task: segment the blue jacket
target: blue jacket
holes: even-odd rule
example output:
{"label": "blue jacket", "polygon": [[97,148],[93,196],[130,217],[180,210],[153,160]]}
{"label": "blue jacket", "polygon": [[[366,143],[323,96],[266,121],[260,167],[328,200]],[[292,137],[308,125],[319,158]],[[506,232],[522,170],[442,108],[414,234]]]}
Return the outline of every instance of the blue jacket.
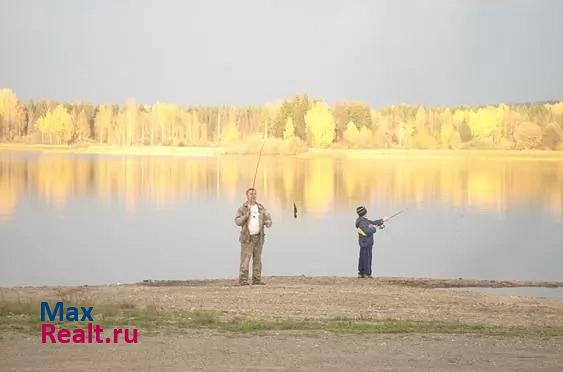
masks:
{"label": "blue jacket", "polygon": [[383,224],[383,220],[381,219],[373,221],[368,219],[365,217],[358,217],[355,224],[358,232],[358,239],[360,247],[367,247],[373,245],[373,235],[376,231],[376,226],[379,226]]}

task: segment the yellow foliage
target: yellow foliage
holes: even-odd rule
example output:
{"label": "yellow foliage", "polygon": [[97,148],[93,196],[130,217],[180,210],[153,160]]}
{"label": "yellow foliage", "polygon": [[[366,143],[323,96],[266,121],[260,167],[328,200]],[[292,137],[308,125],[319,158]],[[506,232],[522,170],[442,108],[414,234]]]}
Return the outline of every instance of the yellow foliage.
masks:
{"label": "yellow foliage", "polygon": [[235,124],[234,122],[229,122],[229,123],[226,128],[224,134],[224,142],[227,144],[233,144],[238,141],[238,140],[240,136],[238,129]]}
{"label": "yellow foliage", "polygon": [[18,105],[18,100],[16,95],[9,89],[0,89],[0,117],[7,118],[12,115],[12,113]]}
{"label": "yellow foliage", "polygon": [[420,106],[418,110],[417,111],[415,121],[415,126],[416,130],[420,132],[424,130],[427,119],[427,115],[426,111],[423,106]]}
{"label": "yellow foliage", "polygon": [[362,126],[359,132],[358,143],[359,147],[368,147],[371,145],[373,134],[371,130],[365,126]]}
{"label": "yellow foliage", "polygon": [[502,124],[506,110],[502,105],[497,108],[491,107],[480,109],[476,112],[470,112],[468,125],[470,126],[472,137],[487,137],[493,134],[493,130],[500,128]]}
{"label": "yellow foliage", "polygon": [[0,127],[0,138],[4,135],[9,138],[13,137],[13,135],[21,135],[25,124],[25,114],[22,107],[19,102],[17,96],[9,89],[0,89],[0,123],[4,122]]}
{"label": "yellow foliage", "polygon": [[531,122],[524,122],[518,126],[514,134],[514,138],[515,138],[518,149],[531,149],[540,148],[542,143],[542,131],[540,127],[536,124]]}
{"label": "yellow foliage", "polygon": [[553,114],[556,115],[563,115],[563,101],[560,102],[549,106]]}
{"label": "yellow foliage", "polygon": [[455,130],[450,138],[450,141],[448,147],[454,149],[455,149],[459,148],[462,142],[460,134],[456,129],[456,132]]}
{"label": "yellow foliage", "polygon": [[74,137],[74,125],[71,116],[63,105],[58,105],[54,110],[47,113],[38,119],[36,125],[41,134],[48,134],[52,140],[53,136],[61,142],[68,142]]}
{"label": "yellow foliage", "polygon": [[108,131],[111,129],[113,121],[115,120],[112,106],[108,105],[100,105],[96,114],[94,122],[95,134],[96,139],[101,142],[106,142],[108,139]]}
{"label": "yellow foliage", "polygon": [[306,127],[309,137],[309,141],[312,147],[325,147],[332,143],[335,137],[335,121],[328,104],[321,102],[316,102],[311,109],[308,110],[305,116]]}
{"label": "yellow foliage", "polygon": [[420,149],[430,149],[436,147],[437,143],[436,139],[432,136],[425,130],[421,130],[423,131],[417,131],[413,137],[412,140],[412,147]]}
{"label": "yellow foliage", "polygon": [[545,146],[554,150],[558,148],[560,143],[563,141],[563,130],[559,126],[559,125],[554,122],[549,124],[548,124],[544,130],[543,137],[543,142]]}
{"label": "yellow foliage", "polygon": [[450,143],[450,139],[451,139],[454,132],[454,128],[451,122],[445,122],[443,123],[442,123],[440,135],[441,143],[449,145]]}
{"label": "yellow foliage", "polygon": [[173,121],[177,118],[179,114],[179,110],[177,106],[173,104],[162,103],[158,103],[152,106],[152,115],[154,120],[159,127],[163,127],[171,125]]}
{"label": "yellow foliage", "polygon": [[401,122],[396,129],[396,134],[398,141],[399,146],[403,148],[407,148],[411,147],[413,142],[412,138],[415,131],[416,123],[414,122]]}
{"label": "yellow foliage", "polygon": [[348,143],[352,145],[356,145],[358,144],[358,140],[360,133],[353,121],[348,121],[346,129],[343,134],[344,138]]}
{"label": "yellow foliage", "polygon": [[468,116],[466,111],[464,110],[456,110],[453,115],[453,121],[457,128],[462,122],[466,120],[467,116]]}
{"label": "yellow foliage", "polygon": [[90,136],[90,127],[88,121],[88,119],[84,111],[82,109],[74,118],[73,116],[74,126],[76,128],[77,136],[78,136],[80,140],[88,139]]}
{"label": "yellow foliage", "polygon": [[450,145],[450,141],[455,129],[453,125],[453,117],[449,109],[446,109],[440,116],[441,123],[440,134],[440,142],[446,145]]}
{"label": "yellow foliage", "polygon": [[139,105],[134,98],[129,98],[118,114],[116,119],[119,136],[119,144],[121,145],[132,146],[137,134],[140,130],[139,126],[140,122]]}
{"label": "yellow foliage", "polygon": [[283,133],[283,138],[287,140],[288,139],[293,138],[295,134],[295,128],[293,123],[293,119],[290,117],[288,117],[286,121],[285,126]]}
{"label": "yellow foliage", "polygon": [[48,121],[46,119],[47,115],[41,116],[36,122],[36,126],[37,128],[41,134],[50,134],[50,130]]}
{"label": "yellow foliage", "polygon": [[[174,127],[180,116],[180,109],[174,104],[158,103],[152,106],[151,115],[151,119],[153,128],[158,128],[160,141],[163,144],[168,145],[172,140]],[[150,134],[154,136],[154,133]]]}

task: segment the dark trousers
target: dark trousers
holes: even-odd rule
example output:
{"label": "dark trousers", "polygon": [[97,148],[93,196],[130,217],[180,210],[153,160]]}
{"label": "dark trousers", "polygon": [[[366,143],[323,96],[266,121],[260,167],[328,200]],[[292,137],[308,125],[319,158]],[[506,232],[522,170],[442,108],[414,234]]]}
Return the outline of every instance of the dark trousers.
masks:
{"label": "dark trousers", "polygon": [[372,274],[372,251],[373,245],[371,245],[364,247],[360,247],[360,251],[358,268],[358,272],[359,274],[370,275]]}

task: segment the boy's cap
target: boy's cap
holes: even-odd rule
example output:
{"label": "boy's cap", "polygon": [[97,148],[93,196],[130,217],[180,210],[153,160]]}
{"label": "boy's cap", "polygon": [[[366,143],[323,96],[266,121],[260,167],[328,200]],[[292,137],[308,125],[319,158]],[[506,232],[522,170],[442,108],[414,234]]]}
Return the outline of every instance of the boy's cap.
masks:
{"label": "boy's cap", "polygon": [[364,206],[360,206],[356,208],[356,211],[359,216],[363,216],[366,215],[367,211],[365,207]]}

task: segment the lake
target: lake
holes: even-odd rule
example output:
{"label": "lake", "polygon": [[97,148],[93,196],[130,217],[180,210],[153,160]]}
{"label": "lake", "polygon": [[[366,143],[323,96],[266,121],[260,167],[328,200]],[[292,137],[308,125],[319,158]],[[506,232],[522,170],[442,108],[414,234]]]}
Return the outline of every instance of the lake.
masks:
{"label": "lake", "polygon": [[[373,266],[375,276],[401,276],[527,280],[563,280],[563,161],[498,157],[451,156],[433,157],[402,156],[371,158],[340,158],[320,155],[303,157],[262,157],[256,181],[258,199],[272,213],[273,227],[268,230],[263,255],[263,275],[356,276],[358,248],[354,226],[356,206],[365,205],[372,220],[406,209],[375,235]],[[69,154],[0,151],[0,285],[67,285],[135,282],[145,279],[237,278],[240,249],[234,217],[253,178],[258,156],[161,156]],[[293,203],[298,208],[298,218],[293,217]]]}

